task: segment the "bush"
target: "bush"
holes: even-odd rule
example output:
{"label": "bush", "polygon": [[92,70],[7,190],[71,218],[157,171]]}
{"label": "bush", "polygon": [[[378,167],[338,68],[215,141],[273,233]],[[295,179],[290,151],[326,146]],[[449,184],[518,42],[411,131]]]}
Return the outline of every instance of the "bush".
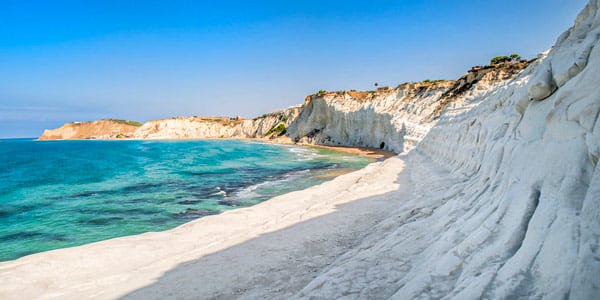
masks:
{"label": "bush", "polygon": [[491,59],[491,64],[494,65],[501,63],[510,61],[511,59],[510,57],[506,56],[497,56]]}
{"label": "bush", "polygon": [[143,125],[141,122],[133,121],[129,120],[115,119],[109,119],[109,120],[117,123],[122,124],[139,127]]}
{"label": "bush", "polygon": [[269,116],[270,115],[266,113],[264,114],[263,114],[257,117],[253,118],[253,120],[256,120],[265,118]]}
{"label": "bush", "polygon": [[266,136],[272,135],[275,136],[280,136],[286,133],[287,131],[285,124],[279,123],[279,124],[270,129],[265,135]]}
{"label": "bush", "polygon": [[517,54],[514,53],[510,55],[511,59],[511,60],[515,60],[516,61],[521,59],[521,56]]}
{"label": "bush", "polygon": [[440,79],[434,80],[426,79],[422,81],[424,82],[422,83],[432,83],[443,82],[447,80]]}
{"label": "bush", "polygon": [[326,90],[320,89],[322,90],[319,90],[317,94],[322,94],[326,93]]}

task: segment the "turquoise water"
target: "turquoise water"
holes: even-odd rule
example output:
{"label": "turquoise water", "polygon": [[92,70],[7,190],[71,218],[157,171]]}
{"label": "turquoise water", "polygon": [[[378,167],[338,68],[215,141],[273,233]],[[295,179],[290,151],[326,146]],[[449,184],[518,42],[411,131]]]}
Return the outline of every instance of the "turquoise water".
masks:
{"label": "turquoise water", "polygon": [[331,178],[333,171],[359,169],[372,161],[366,158],[323,149],[305,148],[230,140],[182,141],[40,141],[16,140],[0,140],[0,261],[12,260],[25,255],[53,249],[68,247],[116,237],[170,229],[196,218],[258,203],[274,196],[320,183]]}

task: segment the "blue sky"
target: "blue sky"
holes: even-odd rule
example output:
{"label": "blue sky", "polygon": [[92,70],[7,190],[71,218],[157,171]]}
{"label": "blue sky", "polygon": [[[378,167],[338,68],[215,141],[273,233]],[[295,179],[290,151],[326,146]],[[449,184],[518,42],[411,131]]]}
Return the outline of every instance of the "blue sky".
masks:
{"label": "blue sky", "polygon": [[302,103],[305,96],[319,90],[372,89],[374,84],[395,86],[403,82],[430,79],[456,79],[473,65],[486,64],[492,56],[514,53],[530,58],[550,47],[558,36],[570,26],[587,0],[507,1],[401,1],[197,1],[92,1],[12,1],[0,0],[0,137],[37,137],[46,128],[55,128],[66,122],[116,118],[144,121],[182,115],[233,116],[253,117],[262,113]]}

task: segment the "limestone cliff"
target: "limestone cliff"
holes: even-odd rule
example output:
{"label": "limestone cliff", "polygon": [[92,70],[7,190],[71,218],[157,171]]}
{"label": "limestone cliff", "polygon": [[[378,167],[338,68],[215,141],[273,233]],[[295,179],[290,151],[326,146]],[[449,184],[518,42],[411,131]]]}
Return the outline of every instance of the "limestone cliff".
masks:
{"label": "limestone cliff", "polygon": [[289,125],[299,114],[302,108],[301,106],[295,106],[281,111],[265,114],[253,119],[218,117],[179,117],[150,121],[144,124],[134,124],[130,121],[110,120],[103,120],[91,122],[84,122],[68,123],[57,129],[45,131],[39,139],[44,140],[79,139],[195,139],[222,138],[274,138],[285,133]]}
{"label": "limestone cliff", "polygon": [[135,131],[142,125],[136,122],[123,120],[108,119],[90,122],[76,122],[68,123],[59,128],[51,130],[45,130],[39,138],[41,140],[57,140],[80,139],[111,139],[132,138]]}
{"label": "limestone cliff", "polygon": [[308,143],[370,147],[384,149],[400,153],[411,149],[420,142],[432,126],[436,124],[440,114],[445,107],[453,103],[462,103],[486,93],[494,86],[515,76],[530,63],[526,61],[474,68],[457,81],[431,81],[402,84],[395,88],[381,88],[376,91],[366,92],[338,92],[320,93],[307,97],[303,110],[298,119],[290,126],[289,135],[293,140]]}
{"label": "limestone cliff", "polygon": [[371,147],[385,149],[399,153],[412,149],[425,135],[436,122],[443,109],[454,102],[460,103],[486,92],[496,84],[512,78],[527,66],[527,61],[499,65],[474,68],[458,80],[428,81],[402,84],[395,88],[380,88],[375,91],[356,91],[326,92],[308,96],[303,106],[297,106],[251,119],[215,117],[179,117],[150,121],[137,128],[109,120],[79,123],[70,123],[54,130],[46,130],[40,139],[118,139],[122,138],[143,139],[194,139],[217,138],[272,138],[284,134],[299,143]]}
{"label": "limestone cliff", "polygon": [[276,132],[275,128],[282,123],[285,128],[296,118],[302,108],[298,106],[286,109],[281,111],[263,115],[253,119],[210,117],[180,117],[168,119],[149,121],[142,126],[135,132],[133,137],[137,139],[191,139],[214,138],[255,138],[270,137],[282,133],[281,131]]}
{"label": "limestone cliff", "polygon": [[498,83],[491,89],[473,93],[449,103],[436,124],[405,160],[413,162],[408,175],[416,177],[413,196],[397,208],[390,218],[374,228],[373,232],[387,232],[383,235],[373,234],[338,260],[303,289],[296,298],[304,298],[457,299],[600,299],[600,168],[598,162],[600,155],[600,94],[597,89],[600,78],[600,0],[592,0],[580,14],[573,27],[558,38],[554,47],[513,80]]}

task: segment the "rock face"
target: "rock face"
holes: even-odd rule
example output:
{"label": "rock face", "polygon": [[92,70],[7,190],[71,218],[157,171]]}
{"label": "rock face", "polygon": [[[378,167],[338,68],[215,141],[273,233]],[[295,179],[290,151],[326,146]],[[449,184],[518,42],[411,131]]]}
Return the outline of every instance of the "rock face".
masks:
{"label": "rock face", "polygon": [[[488,66],[471,71],[456,81],[433,81],[402,84],[395,88],[380,88],[376,91],[360,92],[355,91],[327,92],[308,96],[303,105],[268,114],[249,120],[238,118],[210,117],[180,117],[149,121],[138,128],[132,127],[120,127],[119,123],[113,122],[115,126],[106,126],[107,120],[82,123],[69,123],[58,129],[45,131],[39,139],[113,139],[122,138],[145,139],[192,139],[215,138],[257,138],[272,137],[285,134],[298,143],[369,147],[384,149],[399,153],[412,149],[436,123],[443,109],[452,102],[462,102],[486,92],[496,84],[512,78],[527,66],[529,62],[517,62],[493,66]],[[275,130],[282,123],[286,131]]]}
{"label": "rock face", "polygon": [[135,132],[141,124],[135,122],[122,120],[113,120],[109,119],[90,122],[78,122],[68,123],[57,129],[51,130],[45,130],[39,139],[42,140],[54,140],[77,139],[111,139],[132,138]]}
{"label": "rock face", "polygon": [[292,121],[298,116],[301,110],[301,106],[296,106],[277,112],[266,114],[251,120],[246,120],[238,117],[234,118],[216,117],[177,117],[168,119],[156,120],[134,126],[118,120],[104,120],[89,122],[68,123],[57,129],[45,131],[39,139],[44,140],[77,139],[120,139],[124,138],[135,139],[195,139],[218,138],[252,138],[275,137],[285,133],[274,129],[281,125],[287,128]]}
{"label": "rock face", "polygon": [[139,139],[189,139],[212,138],[260,138],[273,135],[271,130],[281,124],[287,127],[299,114],[301,107],[292,107],[276,113],[266,114],[251,120],[245,120],[238,118],[218,118],[196,117],[180,117],[169,119],[150,121],[146,123],[135,132],[134,138]]}
{"label": "rock face", "polygon": [[517,62],[474,69],[456,81],[442,81],[407,83],[401,85],[394,89],[380,89],[370,92],[334,92],[311,95],[305,100],[304,109],[297,120],[290,126],[289,135],[295,141],[320,144],[357,146],[379,148],[401,153],[414,148],[423,138],[432,126],[436,124],[440,114],[445,107],[454,102],[462,103],[486,93],[497,84],[514,77],[527,66],[529,62]]}
{"label": "rock face", "polygon": [[415,195],[421,195],[398,208],[395,215],[374,228],[374,232],[385,232],[384,228],[396,228],[393,232],[383,235],[372,234],[304,288],[298,295],[304,298],[324,296],[328,298],[459,299],[600,299],[600,170],[597,163],[600,153],[600,93],[597,86],[600,81],[600,16],[598,12],[600,1],[592,0],[577,18],[575,25],[560,37],[553,48],[513,80],[500,83],[489,90],[449,103],[436,124],[407,158],[412,163],[412,172],[418,173],[434,164],[448,171],[416,176]]}

